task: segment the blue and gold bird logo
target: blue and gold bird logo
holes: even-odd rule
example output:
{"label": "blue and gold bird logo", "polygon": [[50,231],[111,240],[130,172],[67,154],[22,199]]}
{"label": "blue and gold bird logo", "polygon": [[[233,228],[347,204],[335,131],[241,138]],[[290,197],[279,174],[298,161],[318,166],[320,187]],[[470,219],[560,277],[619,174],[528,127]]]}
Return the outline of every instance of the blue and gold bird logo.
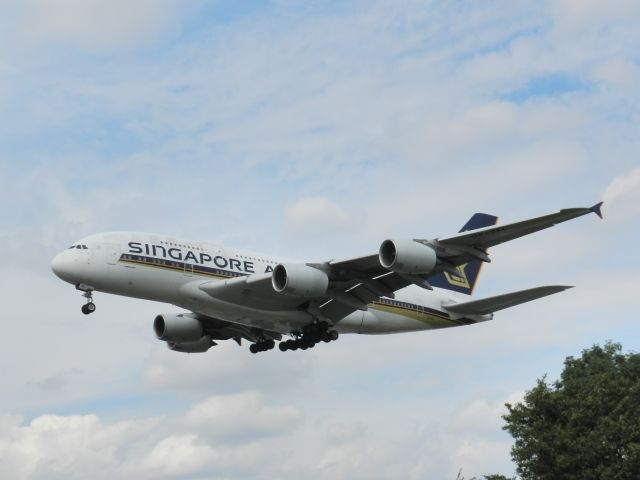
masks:
{"label": "blue and gold bird logo", "polygon": [[463,288],[471,288],[468,280],[465,271],[467,264],[463,264],[456,268],[458,274],[452,274],[448,272],[444,272],[444,276],[451,285]]}

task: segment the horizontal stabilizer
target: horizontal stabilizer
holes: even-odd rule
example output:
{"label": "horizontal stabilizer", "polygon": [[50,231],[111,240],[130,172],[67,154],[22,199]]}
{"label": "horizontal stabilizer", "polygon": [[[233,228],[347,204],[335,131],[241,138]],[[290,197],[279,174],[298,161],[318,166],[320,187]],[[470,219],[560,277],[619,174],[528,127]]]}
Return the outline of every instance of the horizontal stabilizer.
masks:
{"label": "horizontal stabilizer", "polygon": [[553,294],[558,293],[572,287],[570,286],[542,286],[481,299],[466,302],[447,305],[443,305],[444,309],[453,313],[465,315],[483,315],[488,314]]}

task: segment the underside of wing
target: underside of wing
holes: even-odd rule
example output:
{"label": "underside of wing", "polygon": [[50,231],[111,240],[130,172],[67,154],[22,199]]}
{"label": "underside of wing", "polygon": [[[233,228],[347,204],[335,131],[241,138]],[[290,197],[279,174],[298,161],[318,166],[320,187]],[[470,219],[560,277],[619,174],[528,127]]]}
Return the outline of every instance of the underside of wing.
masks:
{"label": "underside of wing", "polygon": [[283,336],[278,332],[255,328],[206,316],[199,314],[194,314],[203,325],[204,334],[209,336],[214,340],[225,340],[232,339],[239,343],[243,339],[253,342],[266,339],[280,340]]}
{"label": "underside of wing", "polygon": [[394,298],[394,292],[406,287],[412,283],[406,279],[392,272],[387,272],[382,275],[371,278],[362,277],[353,281],[354,285],[347,289],[330,292],[332,296],[330,299],[320,306],[319,310],[322,315],[328,319],[336,321],[359,309],[364,310],[367,305],[383,297]]}

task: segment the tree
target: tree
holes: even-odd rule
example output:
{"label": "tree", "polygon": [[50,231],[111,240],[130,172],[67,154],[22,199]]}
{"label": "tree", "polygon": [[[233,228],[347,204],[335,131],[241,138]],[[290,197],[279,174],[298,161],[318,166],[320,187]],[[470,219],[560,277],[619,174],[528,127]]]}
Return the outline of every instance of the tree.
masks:
{"label": "tree", "polygon": [[[491,474],[489,475],[484,475],[481,479],[475,476],[469,479],[470,480],[516,480],[512,478],[509,478],[500,474]],[[462,470],[460,470],[457,475],[456,480],[465,480],[465,478],[462,474]]]}
{"label": "tree", "polygon": [[522,480],[591,480],[610,479],[615,480],[638,479],[640,475],[640,354],[622,354],[620,344],[608,342],[604,347],[596,346],[583,351],[580,358],[567,357],[559,380],[548,385],[545,377],[538,380],[534,388],[527,392],[522,403],[506,404],[508,411],[503,417],[507,424],[503,427],[514,437],[515,443],[510,452]]}

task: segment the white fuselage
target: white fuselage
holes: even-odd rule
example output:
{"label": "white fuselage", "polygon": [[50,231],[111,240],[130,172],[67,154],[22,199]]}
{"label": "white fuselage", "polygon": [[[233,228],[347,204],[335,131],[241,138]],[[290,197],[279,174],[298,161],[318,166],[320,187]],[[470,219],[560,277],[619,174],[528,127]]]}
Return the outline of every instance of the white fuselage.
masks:
{"label": "white fuselage", "polygon": [[[114,232],[93,235],[80,240],[77,244],[56,256],[52,263],[52,269],[62,279],[84,289],[173,304],[196,313],[226,321],[287,334],[311,322],[312,316],[307,312],[274,303],[268,308],[255,309],[242,304],[225,302],[199,289],[203,283],[249,275],[270,272],[282,259],[235,249],[224,248],[206,243],[187,241],[168,236],[133,232]],[[404,332],[462,325],[469,322],[451,315],[442,308],[442,304],[453,303],[470,297],[450,291],[438,289],[431,291],[414,286],[410,286],[396,292],[395,299],[383,298],[369,305],[366,311],[359,310],[336,322],[335,329],[342,333],[378,334]],[[489,318],[474,318],[475,322]]]}

